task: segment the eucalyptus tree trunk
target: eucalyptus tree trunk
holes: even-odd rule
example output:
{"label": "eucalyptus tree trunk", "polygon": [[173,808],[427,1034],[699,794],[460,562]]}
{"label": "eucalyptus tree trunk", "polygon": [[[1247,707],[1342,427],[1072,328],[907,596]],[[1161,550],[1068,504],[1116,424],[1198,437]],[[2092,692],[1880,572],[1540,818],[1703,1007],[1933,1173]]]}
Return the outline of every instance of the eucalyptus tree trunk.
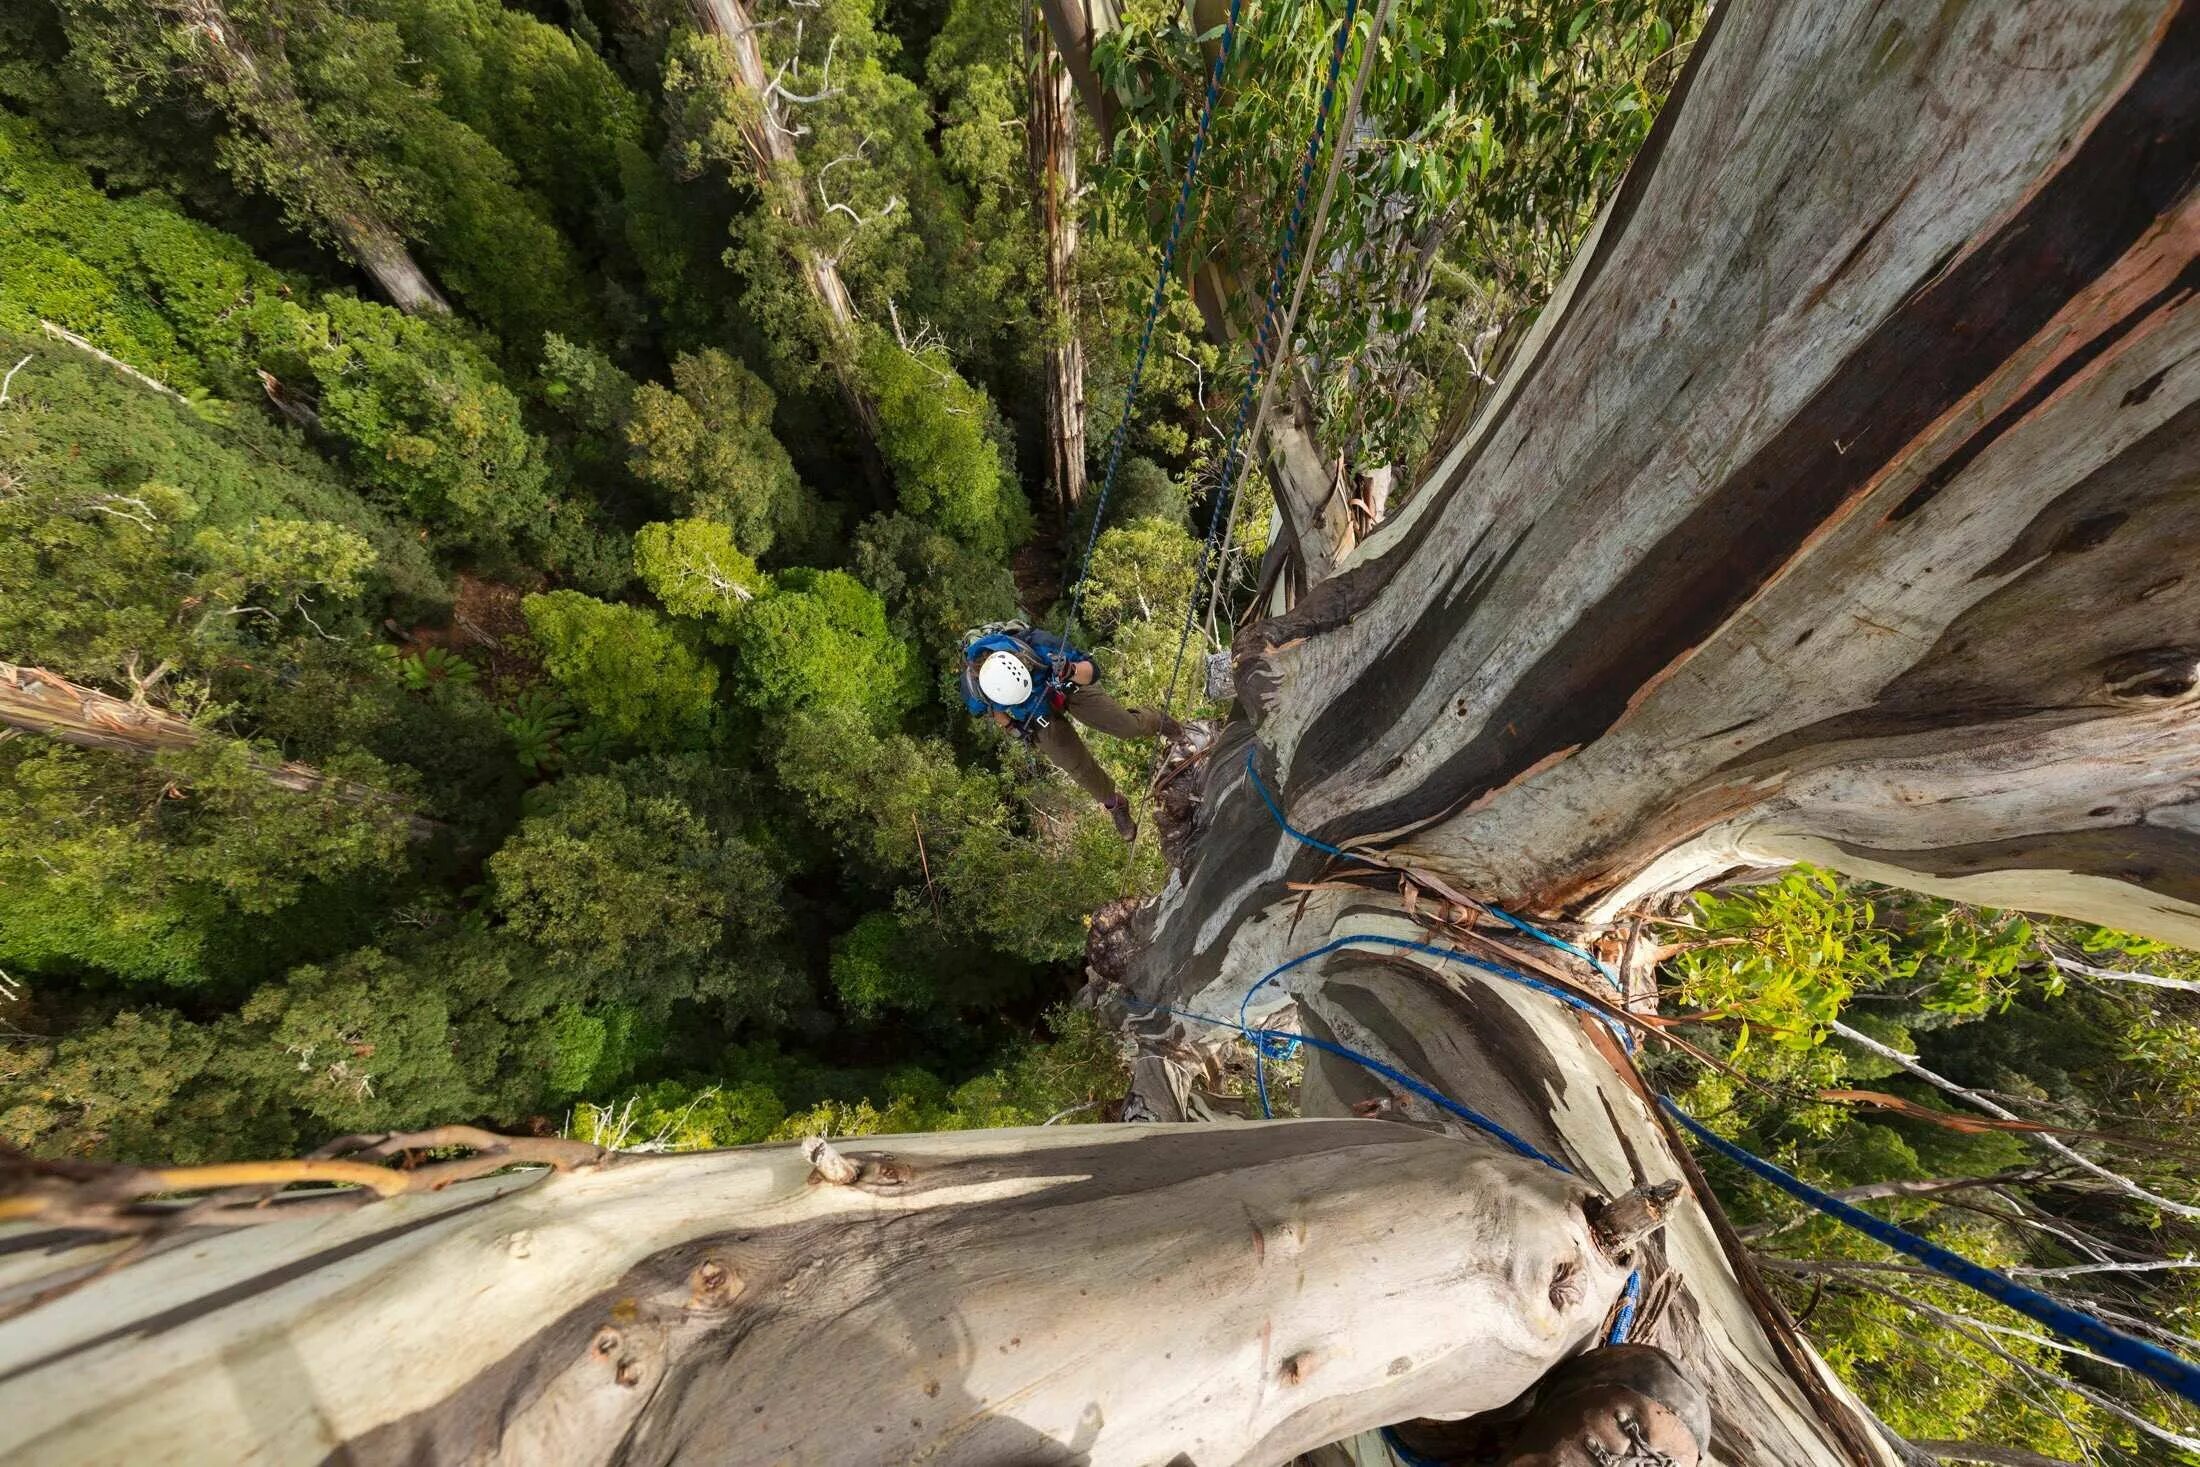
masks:
{"label": "eucalyptus tree trunk", "polygon": [[[1238,649],[1243,718],[1213,746],[1184,867],[1131,931],[1096,922],[1098,965],[1149,1003],[1258,1021],[1292,1004],[1309,1039],[1351,1046],[1467,1105],[1565,1169],[1514,1158],[1388,1077],[1309,1049],[1301,1105],[1408,1122],[1090,1128],[897,1139],[810,1171],[783,1148],[612,1163],[528,1183],[510,1176],[357,1209],[163,1237],[137,1261],[0,1327],[0,1411],[20,1459],[125,1458],[1270,1462],[1388,1421],[1491,1410],[1602,1334],[1629,1268],[1645,1278],[1637,1337],[1666,1349],[1712,1397],[1712,1461],[1838,1466],[1896,1460],[1868,1420],[1797,1339],[1607,1020],[1530,987],[1427,954],[1345,947],[1253,991],[1276,964],[1338,938],[1385,936],[1502,955],[1594,1009],[1648,1004],[1641,965],[1614,947],[1623,993],[1481,918],[1485,900],[1592,931],[1631,905],[1742,865],[1807,857],[1863,874],[2200,941],[2195,678],[2200,455],[2200,8],[2165,0],[1943,6],[1934,0],[1730,0],[1571,276],[1476,425],[1346,567]],[[109,1259],[79,1231],[17,1234],[0,1245],[0,1288],[21,1293]],[[1599,1202],[1677,1179],[1689,1190],[1656,1236],[1609,1246]],[[116,1223],[35,1191],[8,1203],[18,1229]],[[1256,769],[1296,825],[1361,857],[1336,862],[1286,835],[1252,784]]]}
{"label": "eucalyptus tree trunk", "polygon": [[[451,308],[347,162],[328,146],[290,81],[278,31],[256,41],[243,33],[219,0],[153,0],[149,5],[92,4],[82,8],[82,24],[106,31],[92,42],[98,50],[120,54],[114,70],[126,74],[138,68],[130,36],[145,26],[165,28],[174,34],[139,49],[139,56],[176,57],[191,80],[228,114],[235,126],[258,137],[269,161],[262,177],[246,180],[271,192],[306,226],[327,236],[393,306],[409,314],[448,314]],[[261,43],[273,45],[274,66],[266,65],[259,53]]]}
{"label": "eucalyptus tree trunk", "polygon": [[97,1210],[52,1211],[0,1235],[0,1309],[101,1268],[135,1245],[138,1258],[0,1326],[0,1461],[267,1462],[584,1464],[597,1462],[1272,1463],[1365,1428],[1430,1412],[1499,1407],[1598,1334],[1626,1277],[1625,1244],[1593,1220],[1589,1192],[1539,1165],[1411,1128],[1358,1120],[1277,1126],[1058,1127],[890,1138],[880,1150],[806,1155],[791,1144],[679,1156],[618,1156],[561,1173],[513,1172],[332,1213],[295,1201],[163,1235],[150,1248],[81,1228]]}
{"label": "eucalyptus tree trunk", "polygon": [[877,408],[855,373],[853,342],[856,318],[853,302],[834,258],[818,245],[819,222],[804,185],[793,134],[783,123],[779,90],[764,63],[758,27],[745,0],[690,0],[689,9],[700,32],[718,42],[729,62],[742,137],[759,184],[771,208],[791,230],[794,265],[818,311],[829,348],[829,363],[841,398],[869,444],[875,442],[879,426]]}
{"label": "eucalyptus tree trunk", "polygon": [[[1235,647],[1241,714],[1206,757],[1186,860],[1167,891],[1100,957],[1145,1002],[1258,1023],[1291,1003],[1307,1033],[1351,1045],[1490,1116],[1609,1192],[1688,1166],[1621,1047],[1602,1025],[1529,988],[1424,954],[1345,948],[1246,996],[1260,974],[1337,938],[1371,933],[1538,961],[1481,903],[1534,915],[1586,940],[1631,909],[1738,869],[1801,860],[1965,900],[2069,914],[2189,944],[2200,936],[2200,358],[2200,7],[2168,0],[1947,7],[1921,0],[1721,4],[1668,110],[1483,414],[1341,571]],[[1814,1364],[1701,1189],[1667,1228],[1651,1275],[1676,1301],[1654,1336],[1712,1393],[1722,1462],[1868,1462],[1884,1448]],[[1458,1129],[1458,1121],[1354,1064],[1310,1054],[1305,1113],[1379,1112]],[[1330,857],[1284,831],[1255,786],[1254,769],[1297,829],[1352,855]],[[1584,965],[1555,957],[1545,977],[1594,989]]]}
{"label": "eucalyptus tree trunk", "polygon": [[1078,226],[1075,210],[1078,176],[1075,106],[1071,73],[1063,62],[1046,26],[1031,27],[1027,146],[1038,200],[1046,283],[1046,343],[1043,350],[1048,483],[1059,511],[1066,518],[1083,499],[1086,479],[1085,361],[1074,296]]}

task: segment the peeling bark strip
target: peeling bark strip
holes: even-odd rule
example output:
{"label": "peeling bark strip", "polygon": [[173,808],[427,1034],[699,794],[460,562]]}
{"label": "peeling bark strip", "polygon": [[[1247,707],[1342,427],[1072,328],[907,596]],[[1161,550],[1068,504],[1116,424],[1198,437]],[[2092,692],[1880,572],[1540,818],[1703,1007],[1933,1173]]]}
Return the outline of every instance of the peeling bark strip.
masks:
{"label": "peeling bark strip", "polygon": [[[796,1146],[642,1158],[534,1180],[513,1173],[347,1212],[197,1236],[0,1327],[0,1460],[230,1462],[781,1462],[1271,1462],[1394,1419],[1500,1406],[1595,1336],[1629,1271],[1596,1245],[1576,1186],[1544,1167],[1447,1137],[1381,1122],[1323,1121],[1272,1125],[1044,1128],[865,1140],[853,1183],[825,1184]],[[121,1244],[45,1233],[48,1248],[7,1251],[0,1231],[0,1299],[99,1261]]]}
{"label": "peeling bark strip", "polygon": [[[1333,841],[1432,821],[1608,731],[1640,696],[1668,676],[1899,463],[1928,428],[1966,403],[2053,318],[2189,200],[2200,166],[2200,14],[2180,6],[2145,66],[2024,208],[1986,241],[1920,279],[1898,312],[1881,324],[1775,437],[1700,498],[1692,512],[1646,552],[1518,679],[1514,693],[1486,716],[1483,734],[1426,772],[1421,790],[1334,824],[1322,833]],[[1891,513],[1896,521],[1915,513],[2046,394],[2200,278],[2190,269],[2161,293],[2070,346],[2051,372],[1947,458]],[[1364,739],[1365,723],[1431,671],[1391,658],[1367,674],[1305,733],[1294,758],[1294,772],[1335,769]],[[1843,263],[1851,265],[1871,242],[1867,233]],[[1812,288],[1823,295],[1839,272]]]}

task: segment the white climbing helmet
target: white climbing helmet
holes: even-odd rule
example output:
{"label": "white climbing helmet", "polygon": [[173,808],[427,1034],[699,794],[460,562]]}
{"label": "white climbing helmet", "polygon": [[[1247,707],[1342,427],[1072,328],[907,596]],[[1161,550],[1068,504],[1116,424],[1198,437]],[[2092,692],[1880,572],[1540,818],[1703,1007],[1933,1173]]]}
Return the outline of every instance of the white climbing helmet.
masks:
{"label": "white climbing helmet", "polygon": [[1023,662],[1007,652],[993,650],[980,664],[977,677],[979,690],[985,699],[997,707],[1006,708],[1018,707],[1029,700],[1034,690],[1034,682],[1030,670]]}

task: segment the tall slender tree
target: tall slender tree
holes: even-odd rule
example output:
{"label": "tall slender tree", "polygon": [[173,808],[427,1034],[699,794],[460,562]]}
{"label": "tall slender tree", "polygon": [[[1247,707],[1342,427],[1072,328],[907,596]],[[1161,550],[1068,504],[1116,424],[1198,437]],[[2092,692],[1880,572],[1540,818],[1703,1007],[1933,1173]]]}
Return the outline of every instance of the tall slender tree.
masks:
{"label": "tall slender tree", "polygon": [[179,86],[214,103],[231,129],[223,151],[225,162],[245,183],[271,193],[299,226],[334,243],[395,307],[412,314],[448,314],[450,305],[409,251],[403,236],[351,162],[332,148],[298,92],[280,26],[257,5],[241,17],[221,0],[157,0],[149,5],[112,0],[72,0],[63,7],[73,45],[118,102],[129,103]]}
{"label": "tall slender tree", "polygon": [[1076,333],[1075,279],[1078,224],[1076,215],[1078,186],[1077,137],[1073,79],[1044,24],[1031,27],[1029,43],[1030,73],[1027,139],[1044,249],[1047,298],[1046,343],[1043,347],[1048,481],[1061,514],[1071,513],[1083,498],[1086,469],[1083,342]]}

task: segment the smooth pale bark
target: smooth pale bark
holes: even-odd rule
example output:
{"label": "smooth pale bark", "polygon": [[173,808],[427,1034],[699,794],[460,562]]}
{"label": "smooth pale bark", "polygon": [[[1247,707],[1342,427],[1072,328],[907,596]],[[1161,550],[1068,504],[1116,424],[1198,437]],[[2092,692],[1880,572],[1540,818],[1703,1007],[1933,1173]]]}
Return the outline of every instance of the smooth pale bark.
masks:
{"label": "smooth pale bark", "polygon": [[[618,1160],[588,1171],[505,1175],[318,1218],[180,1236],[143,1259],[0,1327],[0,1459],[12,1462],[490,1462],[575,1464],[604,1461],[1036,1463],[1269,1463],[1388,1420],[1504,1404],[1601,1329],[1628,1270],[1605,1255],[1582,1210],[1583,1190],[1545,1168],[1401,1125],[1320,1120],[1272,1126],[1051,1127],[845,1142],[864,1180],[824,1184],[794,1145]],[[0,1235],[0,1299],[98,1263],[122,1245],[18,1227]]]}
{"label": "smooth pale bark", "polygon": [[[1225,1017],[1270,968],[1347,932],[1420,934],[1439,888],[1586,925],[1733,870],[1805,859],[1923,890],[2069,914],[2200,942],[2200,643],[2200,493],[2200,201],[2200,9],[2165,0],[1946,7],[1924,0],[1722,4],[1667,112],[1481,416],[1338,574],[1237,643],[1240,718],[1208,758],[1187,860],[1138,928],[1148,946],[1119,974],[1143,997]],[[1300,1019],[1440,1089],[1597,1177],[1691,1167],[1645,1106],[1619,1047],[1545,995],[1415,958],[1344,953],[1290,976]],[[1654,1334],[1713,1395],[1725,1462],[1880,1462],[1888,1450],[1799,1343],[1723,1221],[1695,1206],[1664,1238],[1686,1307]],[[1367,1072],[1319,1054],[1309,1061],[1308,1114],[1384,1098]],[[1329,857],[1282,831],[1246,772],[1249,753],[1294,825],[1407,876]]]}
{"label": "smooth pale bark", "polygon": [[851,352],[856,316],[851,296],[833,258],[818,246],[818,220],[804,185],[792,135],[781,126],[781,106],[762,55],[758,29],[745,0],[690,0],[689,10],[700,32],[718,42],[730,64],[742,137],[769,205],[785,222],[793,234],[794,263],[806,290],[816,305],[831,350],[829,363],[841,398],[869,441],[875,441],[878,429],[877,408],[855,374]]}
{"label": "smooth pale bark", "polygon": [[156,7],[188,36],[201,81],[241,125],[260,133],[271,150],[294,168],[294,186],[281,200],[322,228],[393,306],[409,314],[448,314],[451,308],[344,160],[328,147],[287,78],[287,65],[272,74],[262,63],[253,45],[232,22],[219,0],[162,0]]}
{"label": "smooth pale bark", "polygon": [[1058,510],[1066,517],[1081,502],[1085,490],[1087,441],[1084,394],[1085,360],[1074,296],[1078,224],[1075,209],[1078,180],[1075,101],[1070,70],[1062,61],[1048,28],[1033,27],[1027,125],[1028,156],[1036,188],[1047,292],[1046,343],[1043,352],[1048,483]]}
{"label": "smooth pale bark", "polygon": [[[160,753],[197,747],[205,732],[174,714],[141,701],[120,698],[73,682],[47,670],[0,661],[0,729],[39,734],[81,747],[124,752],[149,758]],[[258,761],[257,768],[270,785],[298,794],[331,792],[349,804],[387,807],[397,802],[391,793],[324,775],[310,766],[292,761]],[[434,822],[410,816],[407,823],[416,840],[427,838],[442,828]]]}
{"label": "smooth pale bark", "polygon": [[51,321],[40,318],[39,324],[43,334],[88,355],[120,374],[146,388],[180,403],[188,402],[183,395],[166,384],[99,348],[91,342]]}
{"label": "smooth pale bark", "polygon": [[2051,964],[2062,972],[2103,981],[2123,983],[2184,992],[2200,992],[2200,981],[2176,978],[2137,971],[2110,968],[2091,964],[2050,951],[2047,955]]}
{"label": "smooth pale bark", "polygon": [[[1713,1461],[1737,1467],[1766,1463],[1836,1467],[1887,1461],[1884,1446],[1849,1394],[1794,1334],[1684,1152],[1674,1144],[1627,1057],[1606,1026],[1533,989],[1417,954],[1373,948],[1337,952],[1260,989],[1247,1011],[1255,1024],[1273,1019],[1290,1003],[1304,1032],[1360,1051],[1460,1101],[1557,1160],[1607,1196],[1672,1179],[1689,1187],[1661,1232],[1644,1246],[1645,1296],[1670,1288],[1672,1299],[1635,1340],[1664,1348],[1714,1402]],[[1242,928],[1227,969],[1168,993],[1168,1003],[1194,1013],[1235,1018],[1252,982],[1283,961],[1350,934],[1456,944],[1403,910],[1392,890],[1316,890]],[[1491,1144],[1483,1132],[1350,1061],[1309,1048],[1301,1104],[1308,1115],[1342,1115],[1374,1102],[1387,1114]],[[1618,994],[1607,987],[1591,991],[1616,1003]]]}
{"label": "smooth pale bark", "polygon": [[1112,0],[1038,0],[1038,8],[1054,45],[1088,114],[1093,118],[1103,142],[1111,141],[1120,117],[1114,95],[1101,83],[1093,56],[1094,43],[1120,24],[1120,7]]}

